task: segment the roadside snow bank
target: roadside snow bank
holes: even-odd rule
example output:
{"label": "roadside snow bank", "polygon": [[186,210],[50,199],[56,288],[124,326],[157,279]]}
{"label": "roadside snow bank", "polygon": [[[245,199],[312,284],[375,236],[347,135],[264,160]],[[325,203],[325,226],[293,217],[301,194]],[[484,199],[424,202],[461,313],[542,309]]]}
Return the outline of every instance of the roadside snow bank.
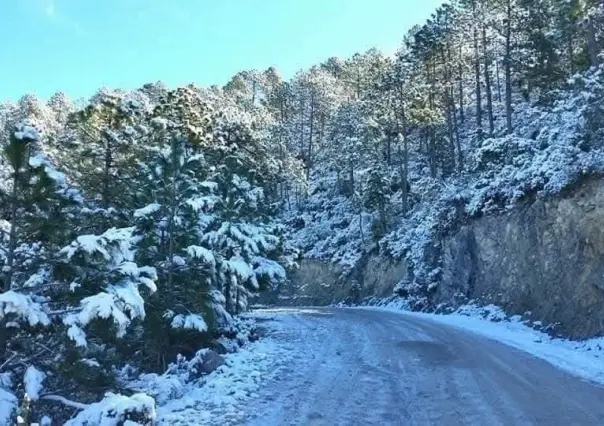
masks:
{"label": "roadside snow bank", "polygon": [[[178,383],[179,391],[178,398],[166,402],[157,408],[157,425],[228,425],[241,424],[245,419],[244,405],[251,399],[258,396],[257,392],[264,383],[274,377],[288,362],[291,357],[291,353],[268,336],[257,341],[246,344],[236,352],[225,355],[225,363],[207,376],[186,384]],[[166,377],[166,388],[174,389],[174,377]],[[279,323],[272,323],[266,327],[272,331],[277,331]],[[258,321],[269,320],[270,315],[263,313]],[[257,315],[253,313],[249,313],[250,318]],[[259,326],[263,327],[263,323],[259,322]],[[160,385],[156,382],[154,386]]]}
{"label": "roadside snow bank", "polygon": [[[604,384],[604,337],[596,338],[583,341],[574,341],[552,337],[529,326],[530,322],[525,322],[518,316],[508,317],[499,307],[492,305],[482,307],[477,305],[466,305],[452,313],[443,315],[414,312],[404,310],[407,304],[401,299],[394,299],[382,306],[366,307],[359,307],[354,309],[368,309],[388,311],[421,318],[472,332],[527,352],[550,363],[555,366],[587,380]],[[538,322],[532,326],[541,326]]]}

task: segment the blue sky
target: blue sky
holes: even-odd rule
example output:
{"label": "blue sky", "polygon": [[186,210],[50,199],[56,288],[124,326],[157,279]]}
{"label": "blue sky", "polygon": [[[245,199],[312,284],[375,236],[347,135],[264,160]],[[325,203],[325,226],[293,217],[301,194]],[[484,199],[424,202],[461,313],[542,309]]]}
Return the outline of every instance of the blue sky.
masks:
{"label": "blue sky", "polygon": [[344,57],[373,46],[389,52],[395,51],[406,30],[427,18],[443,0],[96,0],[0,0],[0,39],[2,43],[0,54],[0,99],[17,99],[28,91],[46,98],[60,89],[75,98],[91,95],[99,86],[134,88],[148,82],[161,80],[170,86],[194,82],[201,85],[223,84],[238,70],[276,66],[286,78],[296,71],[333,56]]}

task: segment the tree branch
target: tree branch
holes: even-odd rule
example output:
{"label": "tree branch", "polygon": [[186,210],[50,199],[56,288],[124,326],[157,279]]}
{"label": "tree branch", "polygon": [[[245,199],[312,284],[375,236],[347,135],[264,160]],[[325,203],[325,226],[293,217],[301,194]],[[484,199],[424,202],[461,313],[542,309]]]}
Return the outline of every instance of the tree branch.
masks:
{"label": "tree branch", "polygon": [[1,366],[0,364],[0,371],[4,371],[3,370],[18,354],[16,351],[12,356],[7,359]]}
{"label": "tree branch", "polygon": [[39,397],[41,399],[55,401],[63,403],[65,405],[78,409],[83,410],[89,407],[89,406],[90,405],[70,400],[62,396],[56,395],[43,395]]}

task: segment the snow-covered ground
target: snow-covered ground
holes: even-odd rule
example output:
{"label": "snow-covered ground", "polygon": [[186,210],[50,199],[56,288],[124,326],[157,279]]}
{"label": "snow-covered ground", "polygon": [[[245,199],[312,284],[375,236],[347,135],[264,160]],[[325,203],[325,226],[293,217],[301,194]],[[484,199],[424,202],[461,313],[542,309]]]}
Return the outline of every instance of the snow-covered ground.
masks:
{"label": "snow-covered ground", "polygon": [[[235,353],[226,356],[226,364],[199,381],[188,384],[183,395],[160,405],[157,410],[158,425],[190,425],[351,424],[362,419],[383,424],[394,424],[403,419],[411,424],[443,420],[448,408],[455,408],[469,424],[479,424],[489,418],[496,424],[501,421],[518,421],[522,424],[531,424],[546,412],[555,414],[555,403],[566,386],[576,388],[577,395],[601,392],[532,357],[541,358],[556,367],[581,378],[604,384],[604,339],[576,342],[553,338],[524,324],[519,317],[508,318],[498,307],[468,305],[449,315],[416,313],[402,310],[403,304],[394,302],[386,306],[343,309],[304,309],[288,308],[260,309],[250,314],[269,333],[258,341],[248,344]],[[593,421],[604,418],[588,400],[577,414]],[[433,394],[428,401],[408,400],[399,407],[401,393],[416,399],[415,391],[422,395]],[[419,415],[422,404],[432,404],[432,413]],[[443,381],[450,384],[427,389],[427,383]],[[524,392],[533,396],[525,403],[515,397]],[[549,389],[546,393],[540,385],[528,388],[527,382],[541,383]],[[574,411],[576,402],[568,402],[562,409]],[[498,400],[504,401],[505,410],[497,411]],[[375,398],[370,406],[360,403],[369,398]],[[358,316],[345,313],[372,311]]]}
{"label": "snow-covered ground", "polygon": [[[282,324],[284,333],[272,337],[279,343],[293,346],[293,355],[288,367],[259,390],[259,396],[249,400],[241,417],[247,426],[288,425],[309,425],[342,426],[376,424],[383,425],[549,425],[604,425],[604,387],[577,377],[529,353],[508,345],[516,338],[505,335],[506,324],[493,324],[474,318],[464,319],[462,315],[447,317],[421,315],[389,309],[350,309],[316,308],[305,312],[265,311],[256,314]],[[529,335],[527,330],[510,329],[509,333],[528,345]],[[483,327],[500,327],[488,337],[474,331]],[[557,351],[557,357],[565,356],[565,351]],[[598,373],[595,366],[591,373]],[[580,359],[580,350],[575,352]]]}
{"label": "snow-covered ground", "polygon": [[[271,336],[249,343],[234,353],[225,355],[225,364],[215,371],[199,380],[187,384],[181,396],[159,405],[157,412],[158,425],[238,425],[244,423],[248,413],[245,408],[249,401],[257,397],[262,386],[279,375],[282,370],[287,367],[292,356],[294,348],[275,340],[284,329],[290,316],[285,316],[282,321],[266,324]],[[172,387],[171,383],[164,381],[163,386]],[[263,326],[261,318],[258,325]],[[254,316],[253,312],[248,316]]]}
{"label": "snow-covered ground", "polygon": [[360,308],[402,313],[406,315],[444,324],[469,331],[527,352],[577,376],[592,381],[604,384],[604,337],[596,338],[583,341],[574,341],[552,337],[531,327],[521,320],[520,316],[508,317],[499,307],[492,305],[485,306],[467,305],[450,314],[440,315],[404,311],[405,303],[395,301],[384,306],[376,307],[364,307]]}
{"label": "snow-covered ground", "polygon": [[[264,425],[440,424],[604,424],[604,388],[588,382],[604,383],[604,338],[581,342],[555,339],[522,323],[519,317],[508,318],[498,307],[468,305],[451,314],[443,315],[408,312],[401,301],[393,301],[385,306],[346,308],[264,308],[247,314],[267,333],[260,340],[247,343],[236,352],[225,355],[225,364],[210,374],[195,380],[184,380],[176,370],[164,375],[142,374],[133,384],[133,389],[154,396],[157,406],[152,413],[159,425]],[[112,406],[128,406],[147,401],[117,396]],[[82,412],[80,417],[100,418],[92,404],[88,414]],[[458,416],[451,423],[451,411]]]}

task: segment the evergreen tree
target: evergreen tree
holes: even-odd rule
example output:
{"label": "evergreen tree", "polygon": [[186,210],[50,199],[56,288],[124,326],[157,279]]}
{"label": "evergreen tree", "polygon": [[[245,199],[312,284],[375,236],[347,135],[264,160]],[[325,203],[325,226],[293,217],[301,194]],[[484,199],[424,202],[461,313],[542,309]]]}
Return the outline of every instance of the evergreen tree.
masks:
{"label": "evergreen tree", "polygon": [[77,182],[88,196],[95,200],[102,209],[114,208],[119,212],[129,205],[131,193],[131,180],[136,169],[136,156],[140,154],[142,148],[137,142],[147,131],[145,126],[136,125],[144,112],[138,102],[119,93],[102,90],[95,95],[88,106],[73,116],[70,125],[74,132],[68,146],[74,153],[76,163],[71,165]]}

